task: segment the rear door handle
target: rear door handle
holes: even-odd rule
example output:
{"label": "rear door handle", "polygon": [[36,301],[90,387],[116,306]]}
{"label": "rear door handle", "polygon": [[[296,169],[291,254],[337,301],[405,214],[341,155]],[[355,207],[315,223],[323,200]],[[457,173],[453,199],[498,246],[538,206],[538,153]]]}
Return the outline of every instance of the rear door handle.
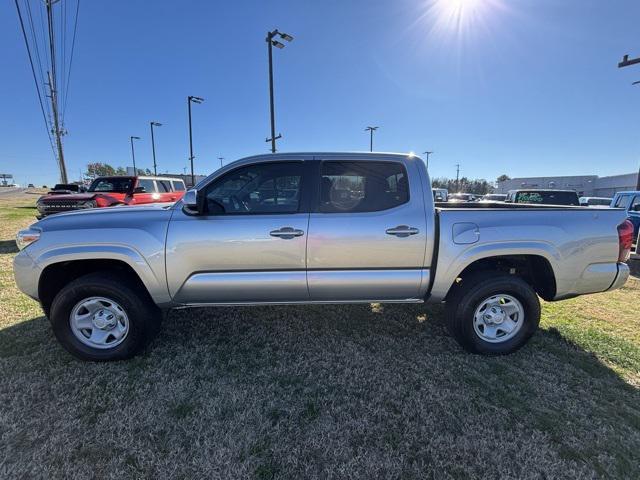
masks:
{"label": "rear door handle", "polygon": [[419,234],[419,229],[405,225],[399,225],[399,226],[387,229],[386,234],[395,236],[403,238],[412,235]]}
{"label": "rear door handle", "polygon": [[304,230],[295,229],[291,227],[282,227],[281,229],[270,231],[270,236],[276,237],[284,239],[290,239],[304,235]]}

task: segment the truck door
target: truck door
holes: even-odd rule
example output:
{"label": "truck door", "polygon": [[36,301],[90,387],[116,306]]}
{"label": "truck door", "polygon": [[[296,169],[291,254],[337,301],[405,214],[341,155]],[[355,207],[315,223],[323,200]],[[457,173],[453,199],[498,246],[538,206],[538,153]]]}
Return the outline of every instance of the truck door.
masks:
{"label": "truck door", "polygon": [[325,159],[319,162],[316,172],[320,189],[310,218],[307,254],[307,278],[312,301],[337,300],[350,301],[405,300],[422,298],[428,282],[428,270],[424,266],[427,237],[424,194],[417,165],[400,159],[394,161]]}
{"label": "truck door", "polygon": [[304,301],[309,299],[306,281],[306,248],[309,213],[305,182],[305,161],[283,161],[279,162],[261,162],[239,167],[214,180],[202,190],[205,214],[194,216],[179,208],[174,212],[168,229],[166,251],[166,267],[170,294],[177,302],[191,304],[267,303]]}

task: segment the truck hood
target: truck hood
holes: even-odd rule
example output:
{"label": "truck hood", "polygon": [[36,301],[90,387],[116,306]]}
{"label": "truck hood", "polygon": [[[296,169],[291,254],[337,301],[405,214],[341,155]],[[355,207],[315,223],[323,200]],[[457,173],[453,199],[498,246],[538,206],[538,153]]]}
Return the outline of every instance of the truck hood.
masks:
{"label": "truck hood", "polygon": [[134,224],[138,224],[163,218],[169,219],[172,212],[171,207],[175,203],[156,203],[139,206],[118,206],[103,208],[96,208],[66,212],[48,216],[37,222],[33,226],[43,231],[54,230],[81,230],[87,228],[115,228],[127,226]]}

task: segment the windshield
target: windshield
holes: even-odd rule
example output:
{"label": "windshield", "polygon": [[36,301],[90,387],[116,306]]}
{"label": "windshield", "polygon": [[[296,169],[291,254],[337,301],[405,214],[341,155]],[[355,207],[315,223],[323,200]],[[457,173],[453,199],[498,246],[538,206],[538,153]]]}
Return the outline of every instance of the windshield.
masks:
{"label": "windshield", "polygon": [[580,205],[578,197],[576,192],[562,191],[519,191],[516,196],[515,203],[526,203],[552,205],[571,205],[578,206]]}
{"label": "windshield", "polygon": [[131,192],[134,178],[128,177],[104,177],[95,179],[91,184],[88,190],[90,192],[105,192],[126,193]]}

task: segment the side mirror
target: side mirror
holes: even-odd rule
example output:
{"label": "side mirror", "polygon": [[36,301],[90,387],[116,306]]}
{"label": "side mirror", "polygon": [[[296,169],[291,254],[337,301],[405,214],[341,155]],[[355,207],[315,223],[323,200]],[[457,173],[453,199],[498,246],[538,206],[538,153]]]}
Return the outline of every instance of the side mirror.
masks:
{"label": "side mirror", "polygon": [[191,215],[197,215],[205,213],[205,197],[201,192],[194,188],[191,189],[186,191],[182,199],[183,205],[183,210],[187,213]]}

